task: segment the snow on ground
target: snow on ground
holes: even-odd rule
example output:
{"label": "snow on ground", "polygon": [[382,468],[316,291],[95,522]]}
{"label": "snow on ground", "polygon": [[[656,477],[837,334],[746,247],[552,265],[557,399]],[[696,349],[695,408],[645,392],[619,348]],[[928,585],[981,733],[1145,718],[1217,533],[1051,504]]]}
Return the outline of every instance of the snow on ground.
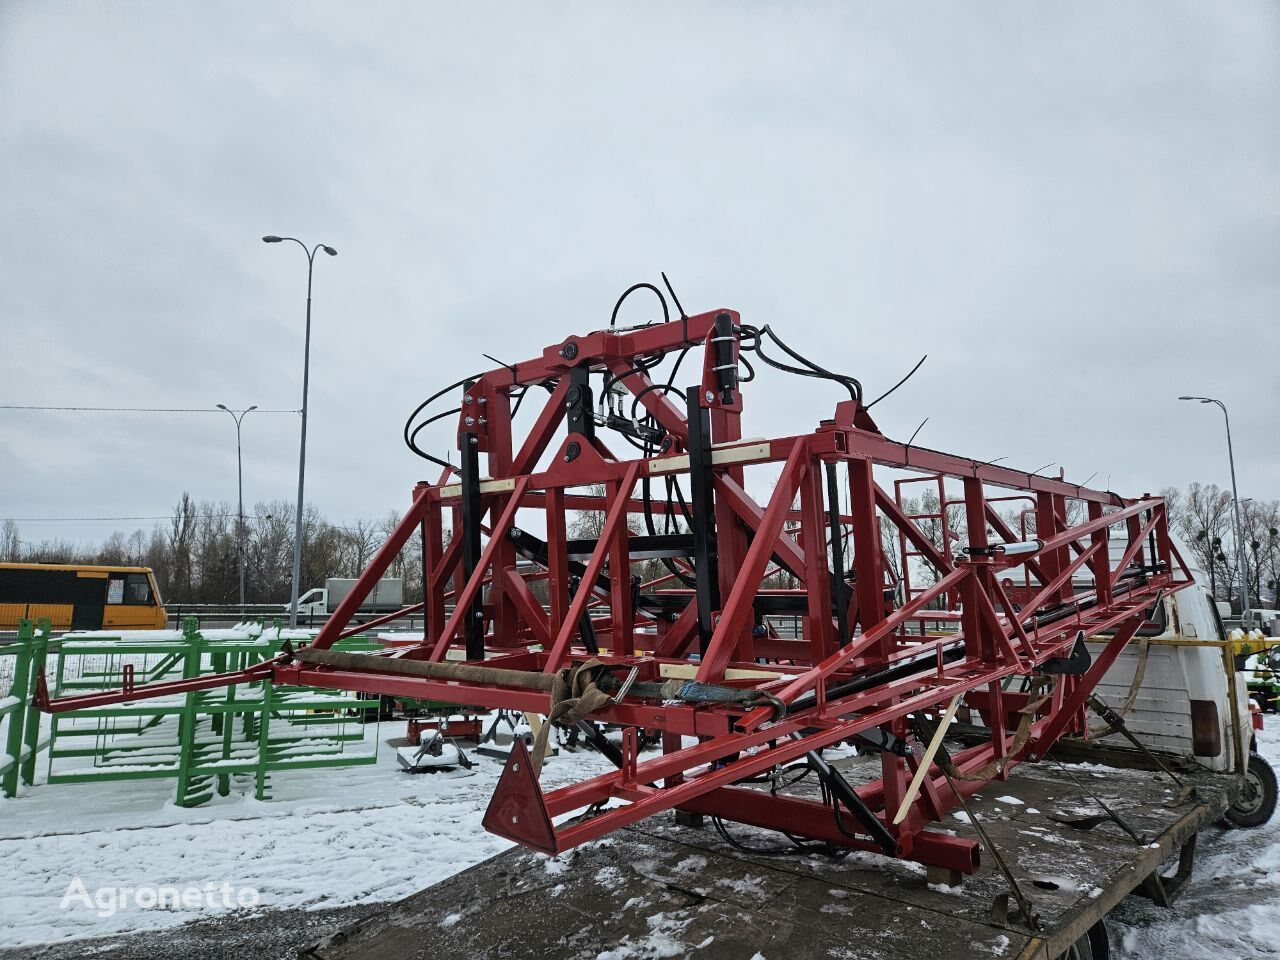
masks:
{"label": "snow on ground", "polygon": [[[233,783],[232,795],[192,809],[175,806],[173,779],[87,784],[37,784],[11,799],[0,799],[0,861],[5,865],[5,881],[0,887],[0,947],[169,927],[221,911],[224,896],[218,891],[211,910],[206,886],[227,883],[232,891],[255,890],[259,906],[315,909],[400,898],[496,854],[511,844],[482,830],[480,821],[502,768],[501,761],[476,756],[473,775],[400,773],[393,749],[381,743],[376,764],[343,769],[286,771],[272,774],[272,801],[253,800],[250,779]],[[119,908],[91,909],[78,897],[65,910],[60,905],[76,877],[91,897],[101,888],[198,888],[202,896],[190,906],[166,900],[166,909]],[[594,752],[563,753],[547,761],[542,781],[549,789],[611,768]],[[381,739],[404,735],[402,723],[383,723]],[[366,749],[374,749],[377,727],[368,727]]]}
{"label": "snow on ground", "polygon": [[[1144,960],[1155,956],[1165,960],[1247,960],[1280,956],[1280,813],[1267,824],[1253,830],[1226,830],[1213,826],[1199,836],[1195,870],[1180,899],[1169,909],[1162,909],[1137,898],[1128,898],[1112,915],[1109,921],[1117,960]],[[1260,752],[1280,770],[1280,717],[1267,715],[1267,729],[1259,734]]]}
{"label": "snow on ground", "polygon": [[[90,909],[82,904],[60,907],[69,886],[77,876],[90,893],[101,887],[220,887],[255,890],[261,907],[316,909],[396,899],[434,883],[510,846],[482,830],[480,821],[503,764],[478,756],[474,775],[404,774],[397,769],[394,750],[382,743],[377,764],[346,769],[295,771],[272,775],[273,801],[255,801],[248,780],[236,784],[232,795],[189,810],[174,805],[172,779],[120,783],[36,785],[13,799],[0,800],[0,860],[5,864],[5,883],[0,888],[0,947],[170,927],[210,915],[209,901],[160,909]],[[1117,960],[1210,960],[1280,956],[1280,821],[1279,817],[1256,831],[1209,829],[1201,836],[1196,871],[1181,900],[1169,911],[1131,897],[1113,914],[1111,925]],[[583,751],[549,760],[542,779],[549,789],[609,768],[599,755]],[[1272,715],[1261,738],[1262,752],[1280,766],[1280,721]],[[403,732],[397,723],[368,728],[366,747]],[[671,933],[656,916],[655,936]]]}

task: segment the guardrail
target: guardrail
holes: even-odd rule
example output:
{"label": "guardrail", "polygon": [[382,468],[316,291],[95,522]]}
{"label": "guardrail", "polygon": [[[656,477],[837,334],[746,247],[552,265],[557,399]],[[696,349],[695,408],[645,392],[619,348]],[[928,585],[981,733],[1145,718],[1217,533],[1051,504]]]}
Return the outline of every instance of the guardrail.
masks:
{"label": "guardrail", "polygon": [[[246,605],[243,609],[237,604],[226,605],[166,603],[168,625],[172,629],[180,629],[184,622],[194,619],[200,629],[232,627],[246,621],[259,621],[269,623],[274,620],[287,621],[288,615],[287,605],[277,604],[262,604]],[[394,630],[422,629],[423,615],[407,616],[395,621]],[[299,616],[298,627],[310,629],[319,628],[327,621],[328,615],[313,616],[304,614]],[[353,625],[373,619],[390,611],[359,613],[352,621]]]}

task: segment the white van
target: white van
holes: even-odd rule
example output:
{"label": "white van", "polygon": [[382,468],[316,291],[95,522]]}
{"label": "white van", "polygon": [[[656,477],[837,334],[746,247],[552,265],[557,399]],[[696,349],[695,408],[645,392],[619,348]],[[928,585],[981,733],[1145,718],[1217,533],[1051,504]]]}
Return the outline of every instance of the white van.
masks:
{"label": "white van", "polygon": [[1241,622],[1241,629],[1247,632],[1258,629],[1264,636],[1280,637],[1280,611],[1273,609],[1252,609],[1247,618],[1243,618]]}
{"label": "white van", "polygon": [[[1264,824],[1276,808],[1277,778],[1266,760],[1257,754],[1247,689],[1216,607],[1206,590],[1198,583],[1162,599],[1151,612],[1150,618],[1096,687],[1100,698],[1123,715],[1127,727],[1151,751],[1186,759],[1217,772],[1237,773],[1244,768],[1244,789],[1227,817],[1241,827]],[[1097,738],[1109,747],[1127,749],[1129,744],[1113,732]],[[1089,643],[1095,656],[1106,639]]]}

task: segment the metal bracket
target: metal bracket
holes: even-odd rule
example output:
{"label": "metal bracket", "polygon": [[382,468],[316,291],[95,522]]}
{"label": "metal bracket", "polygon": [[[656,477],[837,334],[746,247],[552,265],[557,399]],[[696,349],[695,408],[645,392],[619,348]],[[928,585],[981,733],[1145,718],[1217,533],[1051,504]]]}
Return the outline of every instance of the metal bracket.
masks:
{"label": "metal bracket", "polygon": [[633,666],[619,688],[617,693],[612,698],[612,703],[616,705],[620,704],[635,682],[639,673],[639,666]]}
{"label": "metal bracket", "polygon": [[1092,662],[1092,656],[1085,643],[1085,630],[1080,630],[1077,634],[1070,654],[1066,657],[1055,657],[1047,658],[1039,667],[1040,673],[1061,675],[1080,676],[1086,673]]}

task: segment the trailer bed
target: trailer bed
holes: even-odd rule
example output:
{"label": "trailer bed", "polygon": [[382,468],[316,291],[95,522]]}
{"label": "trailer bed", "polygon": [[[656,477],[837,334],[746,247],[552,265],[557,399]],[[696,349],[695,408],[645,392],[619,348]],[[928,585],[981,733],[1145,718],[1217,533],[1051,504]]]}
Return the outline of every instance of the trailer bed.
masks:
{"label": "trailer bed", "polygon": [[[1190,798],[1162,774],[1089,765],[1071,766],[1074,776],[1112,808],[1144,841],[1138,845],[1109,819],[1085,831],[1058,821],[1102,811],[1067,774],[1053,764],[1023,764],[1005,781],[992,781],[971,804],[1040,916],[1039,932],[999,908],[998,900],[1008,887],[985,849],[980,870],[957,885],[912,863],[856,852],[838,861],[814,854],[763,857],[728,845],[707,821],[702,827],[678,826],[669,814],[653,818],[552,859],[514,848],[409,897],[299,953],[310,960],[398,960],[501,957],[582,960],[691,956],[718,958],[830,957],[845,960],[957,960],[975,957],[1055,959],[1152,873],[1185,849],[1202,827],[1219,819],[1230,801],[1233,779],[1204,772],[1179,775],[1196,790]],[[779,847],[780,835],[726,822],[734,840],[755,847]],[[873,775],[879,760],[858,758],[837,764],[851,781]],[[950,816],[942,828],[970,837],[974,830],[961,816]]]}

